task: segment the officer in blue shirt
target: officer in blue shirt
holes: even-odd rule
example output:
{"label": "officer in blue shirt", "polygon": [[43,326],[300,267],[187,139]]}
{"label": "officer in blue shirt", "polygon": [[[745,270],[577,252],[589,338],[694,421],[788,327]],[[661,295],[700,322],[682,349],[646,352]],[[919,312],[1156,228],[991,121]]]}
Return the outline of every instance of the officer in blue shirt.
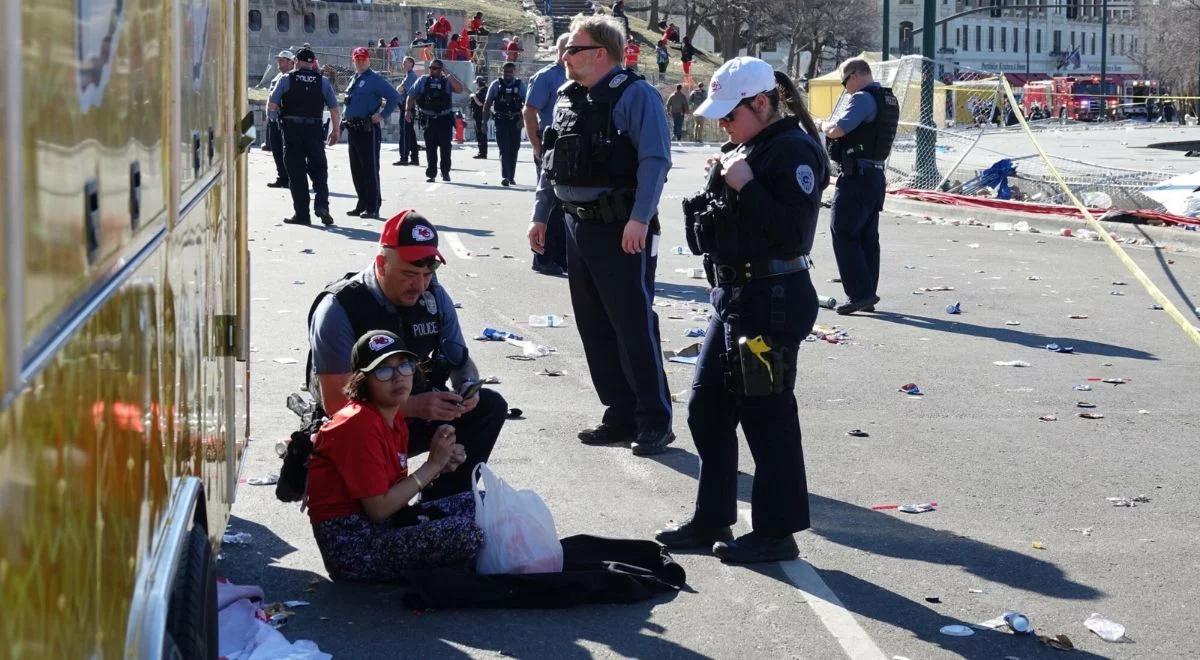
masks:
{"label": "officer in blue shirt", "polygon": [[401,121],[399,143],[399,160],[392,164],[396,166],[419,165],[419,145],[416,138],[414,123],[403,116],[408,97],[417,79],[417,75],[413,69],[415,65],[414,57],[406,56],[403,60],[404,79],[395,87],[400,95]]}
{"label": "officer in blue shirt", "polygon": [[517,157],[521,142],[522,110],[527,88],[524,82],[515,77],[516,63],[508,62],[502,66],[502,77],[492,82],[486,96],[484,113],[485,117],[490,114],[495,125],[497,145],[500,153],[502,180],[501,185],[506,187],[515,183],[515,173]]}
{"label": "officer in blue shirt", "polygon": [[[288,178],[284,158],[283,132],[279,121],[273,120],[267,122],[267,142],[271,150],[277,173],[276,181],[266,184],[272,188],[289,188]],[[286,77],[295,66],[295,54],[286,49],[279,52],[277,56],[277,66],[279,71],[270,84],[270,92],[273,92],[279,81]]]}
{"label": "officer in blue shirt", "polygon": [[443,182],[450,182],[451,156],[451,140],[454,122],[452,93],[462,93],[466,87],[454,74],[446,73],[443,61],[436,59],[429,63],[429,73],[419,78],[414,84],[406,103],[406,121],[418,119],[424,133],[427,162],[426,173],[428,182],[433,182],[440,167]]}
{"label": "officer in blue shirt", "polygon": [[899,106],[891,90],[874,82],[869,64],[861,58],[851,58],[842,64],[842,84],[850,96],[848,105],[830,121],[822,123],[821,128],[828,140],[829,156],[841,167],[832,204],[831,231],[835,256],[848,301],[836,309],[839,314],[847,315],[862,311],[873,312],[879,300],[877,293],[880,266],[879,213],[883,207],[886,185],[885,164],[895,137],[899,118]]}
{"label": "officer in blue shirt", "polygon": [[606,409],[600,424],[579,434],[584,444],[619,444],[629,441],[635,456],[662,453],[675,438],[671,423],[672,407],[663,367],[657,315],[652,310],[659,238],[657,207],[671,162],[669,135],[660,94],[636,73],[620,69],[626,37],[620,22],[609,16],[580,16],[573,21],[563,60],[571,82],[560,89],[553,126],[543,135],[543,166],[528,240],[535,253],[544,251],[547,216],[556,196],[566,212],[568,279],[573,307],[595,389]]}
{"label": "officer in blue shirt", "polygon": [[[737,57],[723,64],[712,78],[712,94],[695,112],[717,123],[730,139],[712,160],[705,193],[684,202],[685,225],[692,253],[703,254],[713,311],[697,363],[688,406],[688,422],[701,463],[695,511],[687,522],[659,531],[655,539],[672,549],[705,548],[724,561],[743,563],[796,559],[799,553],[793,534],[809,527],[809,505],[795,392],[798,350],[817,318],[817,300],[809,269],[823,190],[828,186],[828,162],[818,141],[820,134],[792,80],[757,57]],[[739,424],[756,464],[752,496],[752,532],[733,540],[731,526],[737,521]]]}
{"label": "officer in blue shirt", "polygon": [[344,125],[347,129],[350,169],[358,199],[354,208],[347,215],[378,219],[381,202],[379,178],[379,158],[381,143],[381,125],[398,106],[400,99],[398,91],[383,77],[370,68],[370,50],[363,47],[353,49],[352,57],[356,71],[346,88]]}
{"label": "officer in blue shirt", "polygon": [[268,105],[269,119],[282,121],[285,150],[285,160],[295,215],[283,221],[288,224],[310,225],[308,179],[312,177],[315,196],[313,206],[316,214],[327,227],[334,223],[329,211],[326,157],[324,151],[324,129],[322,125],[323,110],[328,109],[331,116],[331,127],[327,144],[332,147],[340,138],[340,113],[335,93],[329,80],[316,71],[316,54],[310,48],[302,48],[296,54],[297,68],[279,82],[270,96]]}
{"label": "officer in blue shirt", "polygon": [[[523,116],[526,133],[532,148],[537,180],[541,178],[542,134],[552,124],[558,89],[566,83],[566,72],[562,60],[569,34],[563,33],[557,40],[557,58],[555,62],[542,68],[530,78]],[[561,276],[567,266],[562,207],[552,195],[552,191],[547,191],[551,198],[547,219],[547,229],[543,254],[533,253],[532,270],[546,275]]]}

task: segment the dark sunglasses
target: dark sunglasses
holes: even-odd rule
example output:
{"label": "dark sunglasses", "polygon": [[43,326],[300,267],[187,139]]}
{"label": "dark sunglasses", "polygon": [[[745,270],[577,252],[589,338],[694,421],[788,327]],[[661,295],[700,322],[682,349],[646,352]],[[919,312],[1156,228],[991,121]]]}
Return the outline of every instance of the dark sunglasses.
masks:
{"label": "dark sunglasses", "polygon": [[600,49],[604,48],[603,46],[595,45],[591,45],[587,46],[567,46],[564,50],[565,53],[572,56],[584,51]]}
{"label": "dark sunglasses", "polygon": [[846,87],[848,80],[856,74],[858,72],[852,72],[848,74],[841,80],[841,86]]}
{"label": "dark sunglasses", "polygon": [[416,366],[412,361],[405,361],[393,366],[380,366],[370,372],[372,377],[379,382],[388,382],[393,380],[397,375],[404,376],[411,376],[415,374]]}
{"label": "dark sunglasses", "polygon": [[723,121],[730,122],[734,120],[737,110],[741,107],[750,105],[757,96],[757,95],[745,98],[739,101],[729,113],[722,118]]}

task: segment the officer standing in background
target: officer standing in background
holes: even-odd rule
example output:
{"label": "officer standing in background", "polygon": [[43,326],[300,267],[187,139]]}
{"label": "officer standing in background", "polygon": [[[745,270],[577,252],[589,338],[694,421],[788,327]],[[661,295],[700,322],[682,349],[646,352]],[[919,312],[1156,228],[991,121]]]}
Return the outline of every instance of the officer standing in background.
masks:
{"label": "officer standing in background", "polygon": [[837,313],[847,315],[862,311],[873,312],[880,299],[877,294],[880,267],[879,214],[883,207],[886,186],[885,167],[896,133],[899,116],[898,102],[891,90],[873,81],[870,65],[863,58],[850,58],[841,67],[842,84],[850,98],[845,110],[820,126],[828,140],[830,158],[840,166],[832,207],[831,232],[835,256],[848,302],[838,307]]}
{"label": "officer standing in background", "polygon": [[486,159],[488,148],[488,135],[485,112],[488,90],[485,77],[479,76],[475,81],[477,88],[469,100],[472,117],[474,121],[477,145],[477,154],[472,158],[477,159]]}
{"label": "officer standing in background", "polygon": [[348,149],[351,174],[358,199],[354,208],[346,215],[380,219],[381,196],[379,180],[379,158],[382,134],[381,123],[387,120],[400,103],[400,94],[385,78],[370,68],[370,54],[368,48],[360,47],[353,50],[352,57],[356,71],[345,91],[345,117],[343,123],[348,133]]}
{"label": "officer standing in background", "polygon": [[271,94],[268,105],[269,118],[276,118],[282,122],[285,151],[285,160],[295,215],[283,221],[288,224],[310,225],[308,177],[312,177],[315,196],[313,206],[316,214],[327,227],[335,222],[329,213],[327,175],[327,162],[324,150],[323,110],[328,109],[331,116],[331,126],[328,142],[329,147],[336,144],[340,137],[340,113],[335,93],[329,80],[316,71],[316,55],[311,49],[303,48],[296,53],[297,68],[279,82]]}
{"label": "officer standing in background", "polygon": [[[284,145],[282,129],[278,120],[270,120],[267,124],[267,141],[271,149],[277,173],[276,181],[266,184],[271,188],[288,188],[289,182],[284,159]],[[289,50],[281,50],[277,57],[277,66],[279,71],[270,83],[270,92],[273,93],[279,82],[291,72],[295,65],[295,55]]]}
{"label": "officer standing in background", "polygon": [[616,444],[630,441],[635,456],[662,453],[675,438],[671,425],[671,403],[663,366],[657,315],[652,308],[659,239],[657,207],[671,162],[669,137],[660,94],[638,74],[620,69],[625,39],[621,24],[610,16],[577,17],[573,22],[563,58],[571,83],[560,89],[553,126],[543,135],[543,167],[528,239],[534,252],[544,251],[549,210],[556,196],[565,210],[571,300],[594,386],[606,409],[599,425],[578,434],[584,444]]}
{"label": "officer standing in background", "polygon": [[516,65],[508,61],[502,67],[502,78],[492,82],[486,96],[485,119],[489,114],[493,119],[496,130],[496,139],[500,154],[502,179],[501,185],[506,187],[515,183],[515,175],[516,163],[521,141],[522,115],[523,102],[526,96],[526,87],[524,82],[515,77]]}
{"label": "officer standing in background", "polygon": [[394,166],[405,166],[410,164],[419,165],[418,148],[413,122],[404,119],[404,111],[409,93],[417,78],[414,68],[415,64],[414,58],[410,56],[405,56],[402,62],[403,78],[396,88],[400,98],[399,106],[401,110],[398,145],[399,149],[399,160],[393,163]]}
{"label": "officer standing in background", "polygon": [[428,182],[433,182],[440,166],[442,181],[449,182],[451,166],[451,141],[454,122],[452,94],[464,92],[465,86],[457,77],[446,72],[442,60],[436,59],[430,62],[428,73],[417,80],[407,101],[406,120],[411,120],[417,114],[424,133],[427,162],[426,173]]}
{"label": "officer standing in background", "polygon": [[[729,138],[720,156],[709,160],[709,182],[704,193],[684,203],[689,246],[695,254],[702,253],[710,284],[713,313],[698,360],[688,407],[688,421],[701,463],[695,512],[687,522],[660,531],[655,538],[670,549],[708,548],[723,561],[744,563],[795,559],[800,554],[792,534],[810,527],[809,507],[795,390],[798,349],[817,319],[817,297],[809,272],[822,192],[828,184],[828,162],[820,146],[818,130],[792,81],[758,58],[738,57],[723,64],[714,75],[711,96],[695,113],[717,121]],[[752,532],[733,540],[730,528],[737,520],[738,428],[739,422],[756,464],[752,494]]]}
{"label": "officer standing in background", "polygon": [[[566,82],[566,72],[562,61],[566,45],[570,35],[564,33],[557,38],[557,57],[554,63],[543,67],[530,78],[524,108],[522,112],[527,136],[530,141],[537,180],[541,179],[542,136],[545,130],[552,125],[558,89]],[[532,270],[546,275],[561,276],[567,266],[563,214],[561,206],[550,189],[545,192],[550,197],[545,242],[543,253],[533,252]]]}

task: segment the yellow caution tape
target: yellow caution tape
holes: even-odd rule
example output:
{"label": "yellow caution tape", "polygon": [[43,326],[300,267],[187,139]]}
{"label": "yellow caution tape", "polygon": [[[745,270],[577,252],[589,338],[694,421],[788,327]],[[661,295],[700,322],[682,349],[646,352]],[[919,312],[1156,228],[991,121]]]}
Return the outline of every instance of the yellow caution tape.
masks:
{"label": "yellow caution tape", "polygon": [[1143,286],[1150,295],[1195,344],[1200,348],[1200,332],[1186,316],[1159,289],[1091,213],[1087,207],[1076,196],[1061,176],[1040,144],[1033,135],[1007,81],[1002,79],[1002,83],[1010,104],[1018,110],[1014,113],[1018,120],[1059,186],[1083,215],[1087,224],[1095,230],[1131,273]]}
{"label": "yellow caution tape", "polygon": [[770,362],[764,356],[772,350],[761,335],[760,335],[754,338],[746,340],[746,344],[751,352],[765,367],[773,383],[773,375]]}

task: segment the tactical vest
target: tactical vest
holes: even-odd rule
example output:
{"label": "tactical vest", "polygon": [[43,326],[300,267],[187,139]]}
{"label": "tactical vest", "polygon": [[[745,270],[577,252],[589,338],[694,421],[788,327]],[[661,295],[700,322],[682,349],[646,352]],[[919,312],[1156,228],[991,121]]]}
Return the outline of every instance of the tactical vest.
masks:
{"label": "tactical vest", "polygon": [[557,185],[636,189],[638,161],[637,151],[629,135],[617,131],[613,124],[613,109],[627,88],[643,78],[633,71],[623,70],[591,89],[585,88],[577,82],[569,82],[559,89],[553,125],[546,133],[543,167],[552,182]]}
{"label": "tactical vest", "polygon": [[[394,313],[379,303],[367,284],[359,277],[359,273],[348,273],[344,277],[329,284],[314,300],[308,315],[308,323],[311,327],[316,308],[326,296],[333,295],[349,319],[355,339],[373,330],[388,330],[402,338],[405,349],[428,361],[425,365],[429,384],[441,386],[453,370],[459,368],[462,364],[450,364],[441,350],[443,340],[437,305],[437,295],[441,286],[433,281],[415,305],[408,307],[397,306]],[[309,373],[313,370],[309,356]]]}
{"label": "tactical vest", "polygon": [[520,81],[515,78],[511,81],[500,80],[493,108],[495,115],[503,119],[513,119],[520,115],[523,103],[520,91]]}
{"label": "tactical vest", "polygon": [[452,107],[452,97],[449,85],[449,79],[444,76],[435,78],[427,76],[421,96],[417,99],[417,104],[422,113],[429,115],[438,116],[449,114]]}
{"label": "tactical vest", "polygon": [[296,117],[320,119],[323,115],[325,104],[322,92],[323,76],[317,71],[309,69],[298,69],[289,73],[289,89],[282,95],[280,117]]}
{"label": "tactical vest", "polygon": [[862,90],[874,99],[876,106],[876,115],[873,121],[862,123],[837,141],[844,154],[834,158],[840,161],[843,156],[885,162],[890,154],[891,147],[896,135],[899,117],[899,107],[898,102],[891,89],[875,85],[870,85]]}

